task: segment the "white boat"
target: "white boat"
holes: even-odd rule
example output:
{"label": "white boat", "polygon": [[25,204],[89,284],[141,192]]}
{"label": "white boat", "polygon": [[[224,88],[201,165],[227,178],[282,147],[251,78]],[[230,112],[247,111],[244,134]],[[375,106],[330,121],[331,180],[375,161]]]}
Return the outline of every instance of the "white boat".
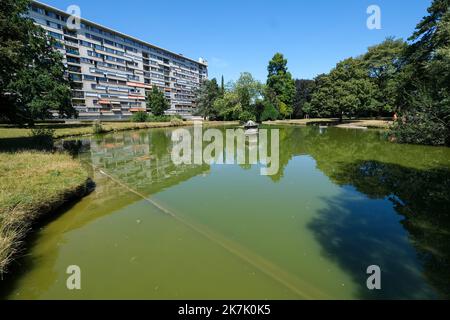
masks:
{"label": "white boat", "polygon": [[244,126],[245,130],[245,134],[248,135],[253,135],[258,134],[259,131],[258,128],[259,127],[258,124],[253,121],[248,121]]}

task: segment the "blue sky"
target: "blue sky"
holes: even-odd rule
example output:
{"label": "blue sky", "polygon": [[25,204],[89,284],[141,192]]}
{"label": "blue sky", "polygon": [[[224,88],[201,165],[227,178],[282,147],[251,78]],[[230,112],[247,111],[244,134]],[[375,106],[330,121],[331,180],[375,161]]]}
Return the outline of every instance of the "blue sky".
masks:
{"label": "blue sky", "polygon": [[[40,0],[59,9],[64,9],[73,4],[80,6],[82,13],[82,17],[194,59],[204,56],[209,62],[210,78],[225,76],[226,81],[238,79],[240,73],[246,71],[251,72],[258,80],[265,81],[268,62],[275,52],[282,52],[288,59],[288,67],[295,78],[311,78],[321,73],[328,72],[339,60],[364,53],[367,47],[380,42],[389,35],[407,39],[412,33],[415,26],[425,14],[432,0],[177,0],[166,1],[144,0],[111,1],[105,0]],[[382,30],[370,30],[366,27],[367,7],[373,4],[380,6],[382,15]]]}

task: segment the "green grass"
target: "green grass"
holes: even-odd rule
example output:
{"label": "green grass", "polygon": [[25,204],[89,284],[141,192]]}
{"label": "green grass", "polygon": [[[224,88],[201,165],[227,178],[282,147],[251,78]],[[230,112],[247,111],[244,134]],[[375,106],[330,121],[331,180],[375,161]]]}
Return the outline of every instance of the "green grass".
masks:
{"label": "green grass", "polygon": [[[194,124],[190,121],[173,121],[171,122],[147,122],[143,123],[123,122],[102,122],[103,132],[109,132],[140,129],[155,128],[183,126],[189,126]],[[93,124],[89,123],[82,123],[80,124],[40,124],[37,126],[56,130],[55,131],[55,138],[63,138],[67,137],[89,135],[94,134]],[[31,133],[31,129],[25,128],[19,128],[11,126],[0,126],[0,139],[12,139],[29,137]],[[236,122],[204,122],[205,125],[228,124],[236,124]]]}
{"label": "green grass", "polygon": [[[89,135],[94,133],[92,124],[70,125],[72,124],[64,125],[59,125],[38,125],[38,127],[43,127],[53,129],[55,130],[55,138],[62,138],[66,137],[75,136]],[[110,132],[114,131],[127,130],[158,127],[171,126],[171,123],[131,123],[127,122],[123,123],[113,123],[103,122],[102,125],[105,132]],[[5,127],[0,127],[0,138],[21,138],[30,136],[31,132],[31,129],[25,128],[20,128],[4,126]]]}
{"label": "green grass", "polygon": [[88,174],[79,161],[75,160],[67,154],[59,153],[31,152],[21,152],[17,153],[0,153],[0,274],[6,272],[7,268],[20,251],[22,242],[36,219],[56,209],[72,198],[79,197],[86,193]]}

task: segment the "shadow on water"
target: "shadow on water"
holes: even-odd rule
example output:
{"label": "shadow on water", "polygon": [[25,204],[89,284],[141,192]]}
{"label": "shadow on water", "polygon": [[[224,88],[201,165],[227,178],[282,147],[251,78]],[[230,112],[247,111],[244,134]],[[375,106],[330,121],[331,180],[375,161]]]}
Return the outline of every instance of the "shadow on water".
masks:
{"label": "shadow on water", "polygon": [[[0,152],[34,151],[54,151],[55,143],[56,139],[52,137],[45,135],[34,135],[30,132],[28,136],[14,137],[4,137],[0,138]],[[78,124],[52,123],[47,124],[38,124],[32,129],[47,129],[51,130],[62,129],[81,128],[85,128],[86,124],[82,123]],[[0,128],[15,128],[17,127],[10,126],[0,125]],[[69,152],[73,149],[67,149]],[[72,153],[70,154],[74,155],[77,153]]]}
{"label": "shadow on water", "polygon": [[35,137],[30,136],[30,137],[5,138],[0,138],[0,152],[7,152],[28,151],[50,151],[54,149],[53,139],[47,137],[33,136]]}
{"label": "shadow on water", "polygon": [[[322,246],[324,254],[334,260],[354,278],[354,283],[359,284],[358,297],[365,299],[383,298],[396,299],[439,298],[450,298],[450,213],[448,209],[450,205],[450,172],[449,168],[423,169],[416,169],[393,164],[374,161],[357,161],[352,163],[339,163],[329,175],[334,182],[344,187],[344,190],[352,189],[364,194],[364,198],[351,196],[351,192],[340,197],[325,200],[328,209],[322,210],[309,226]],[[379,265],[382,270],[382,290],[369,291],[366,286],[367,275],[366,268],[373,264]],[[394,228],[398,223],[386,224],[386,201],[390,202],[398,217],[402,226],[407,232],[407,238],[401,236]],[[369,205],[365,205],[368,199],[378,201],[384,208],[378,209],[374,201]],[[411,260],[418,260],[422,268],[411,267]]]}

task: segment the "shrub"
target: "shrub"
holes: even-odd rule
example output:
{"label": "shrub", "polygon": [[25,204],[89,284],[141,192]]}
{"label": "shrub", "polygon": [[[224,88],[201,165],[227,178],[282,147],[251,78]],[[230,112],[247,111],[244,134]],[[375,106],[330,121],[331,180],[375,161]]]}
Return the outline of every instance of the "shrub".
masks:
{"label": "shrub", "polygon": [[172,114],[171,119],[178,119],[184,121],[182,116],[178,115],[173,115]]}
{"label": "shrub", "polygon": [[149,120],[147,121],[154,122],[168,122],[172,119],[171,118],[170,116],[163,115],[159,116],[155,115],[149,115]]}
{"label": "shrub", "polygon": [[31,131],[30,137],[32,138],[32,142],[34,147],[40,149],[52,149],[54,145],[54,140],[55,130],[51,129],[41,128],[33,128]]}
{"label": "shrub", "polygon": [[435,145],[449,145],[450,143],[449,130],[444,123],[432,118],[429,114],[425,113],[415,113],[417,114],[404,116],[403,118],[395,122],[389,133],[394,140],[400,143]]}
{"label": "shrub", "polygon": [[170,121],[171,125],[175,126],[179,126],[183,125],[183,120],[179,118],[175,117],[172,117]]}
{"label": "shrub", "polygon": [[134,113],[131,118],[132,123],[133,122],[137,122],[141,123],[149,121],[149,115],[144,111],[141,111]]}
{"label": "shrub", "polygon": [[31,130],[31,136],[34,137],[49,137],[54,138],[55,129],[39,128],[34,128],[32,129]]}
{"label": "shrub", "polygon": [[100,134],[106,131],[105,130],[102,125],[101,121],[98,120],[93,123],[93,133],[96,134]]}

